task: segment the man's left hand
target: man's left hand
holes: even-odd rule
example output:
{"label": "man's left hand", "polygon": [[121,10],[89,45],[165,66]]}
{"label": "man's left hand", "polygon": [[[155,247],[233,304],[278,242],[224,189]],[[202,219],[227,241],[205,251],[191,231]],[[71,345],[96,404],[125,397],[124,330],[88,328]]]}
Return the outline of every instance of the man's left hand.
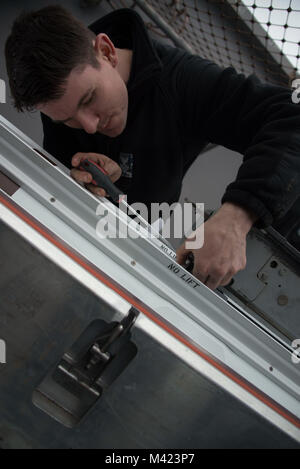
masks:
{"label": "man's left hand", "polygon": [[185,243],[177,250],[177,260],[179,264],[184,265],[186,258],[191,251],[194,256],[194,266],[193,275],[211,289],[214,290],[219,286],[223,286],[227,285],[235,274],[246,267],[246,239],[247,235],[257,218],[255,215],[236,205],[229,203],[224,203],[220,209],[204,225],[204,246],[200,249],[186,249]]}

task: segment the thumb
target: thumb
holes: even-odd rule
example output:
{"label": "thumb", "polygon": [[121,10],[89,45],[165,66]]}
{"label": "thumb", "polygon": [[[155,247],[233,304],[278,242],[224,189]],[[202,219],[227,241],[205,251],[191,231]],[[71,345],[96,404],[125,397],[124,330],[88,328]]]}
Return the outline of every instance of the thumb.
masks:
{"label": "thumb", "polygon": [[188,255],[191,251],[185,248],[185,241],[178,249],[176,253],[176,259],[178,263],[182,265],[184,264],[186,260]]}
{"label": "thumb", "polygon": [[106,166],[108,161],[110,160],[103,155],[99,154],[97,154],[97,158],[96,160],[97,164],[105,169],[105,165]]}

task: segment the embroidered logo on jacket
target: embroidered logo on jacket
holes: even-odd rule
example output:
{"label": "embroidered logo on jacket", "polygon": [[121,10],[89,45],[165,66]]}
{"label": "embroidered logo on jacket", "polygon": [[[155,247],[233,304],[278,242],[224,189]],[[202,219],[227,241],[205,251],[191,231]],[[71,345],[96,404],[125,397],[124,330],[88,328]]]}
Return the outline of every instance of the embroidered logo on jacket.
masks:
{"label": "embroidered logo on jacket", "polygon": [[119,164],[122,170],[122,176],[123,176],[127,178],[132,178],[133,176],[133,158],[134,160],[133,154],[127,153],[120,153],[119,162]]}

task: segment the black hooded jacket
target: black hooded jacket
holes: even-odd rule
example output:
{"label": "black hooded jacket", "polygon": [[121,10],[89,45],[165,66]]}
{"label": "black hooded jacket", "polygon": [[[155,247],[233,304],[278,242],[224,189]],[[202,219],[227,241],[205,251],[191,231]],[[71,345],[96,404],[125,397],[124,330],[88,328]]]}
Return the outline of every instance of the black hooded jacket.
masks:
{"label": "black hooded jacket", "polygon": [[[122,166],[126,159],[124,175],[117,184],[127,193],[129,202],[165,202],[172,203],[178,200],[181,191],[182,181],[187,170],[208,142],[219,144],[244,155],[244,159],[235,181],[229,185],[222,200],[238,204],[253,211],[259,218],[257,226],[268,226],[285,214],[300,195],[300,106],[292,102],[291,90],[282,87],[264,84],[253,75],[247,78],[232,68],[223,69],[210,61],[176,48],[164,45],[150,39],[143,21],[137,13],[126,8],[114,12],[102,18],[89,27],[96,33],[107,33],[116,47],[134,50],[130,79],[127,86],[129,97],[129,111],[126,129],[119,137],[112,138],[99,134],[88,134],[84,131],[53,123],[49,118],[42,114],[44,133],[44,148],[71,169],[71,157],[78,152],[89,152],[102,153],[116,161]],[[133,168],[128,170],[128,157],[133,163]]]}

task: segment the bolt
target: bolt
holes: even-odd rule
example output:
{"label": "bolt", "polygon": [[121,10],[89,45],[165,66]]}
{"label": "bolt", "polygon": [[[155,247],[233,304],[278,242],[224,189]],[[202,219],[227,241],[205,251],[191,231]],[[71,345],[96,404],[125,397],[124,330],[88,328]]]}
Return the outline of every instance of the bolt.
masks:
{"label": "bolt", "polygon": [[277,300],[278,305],[282,306],[286,306],[288,303],[288,297],[285,295],[280,295]]}
{"label": "bolt", "polygon": [[259,277],[262,282],[266,282],[268,279],[268,278],[267,274],[263,272],[264,273],[261,273]]}
{"label": "bolt", "polygon": [[56,202],[56,199],[55,198],[51,198],[50,201],[52,203]]}
{"label": "bolt", "polygon": [[280,269],[279,271],[279,275],[282,276],[284,276],[286,273],[286,269]]}

